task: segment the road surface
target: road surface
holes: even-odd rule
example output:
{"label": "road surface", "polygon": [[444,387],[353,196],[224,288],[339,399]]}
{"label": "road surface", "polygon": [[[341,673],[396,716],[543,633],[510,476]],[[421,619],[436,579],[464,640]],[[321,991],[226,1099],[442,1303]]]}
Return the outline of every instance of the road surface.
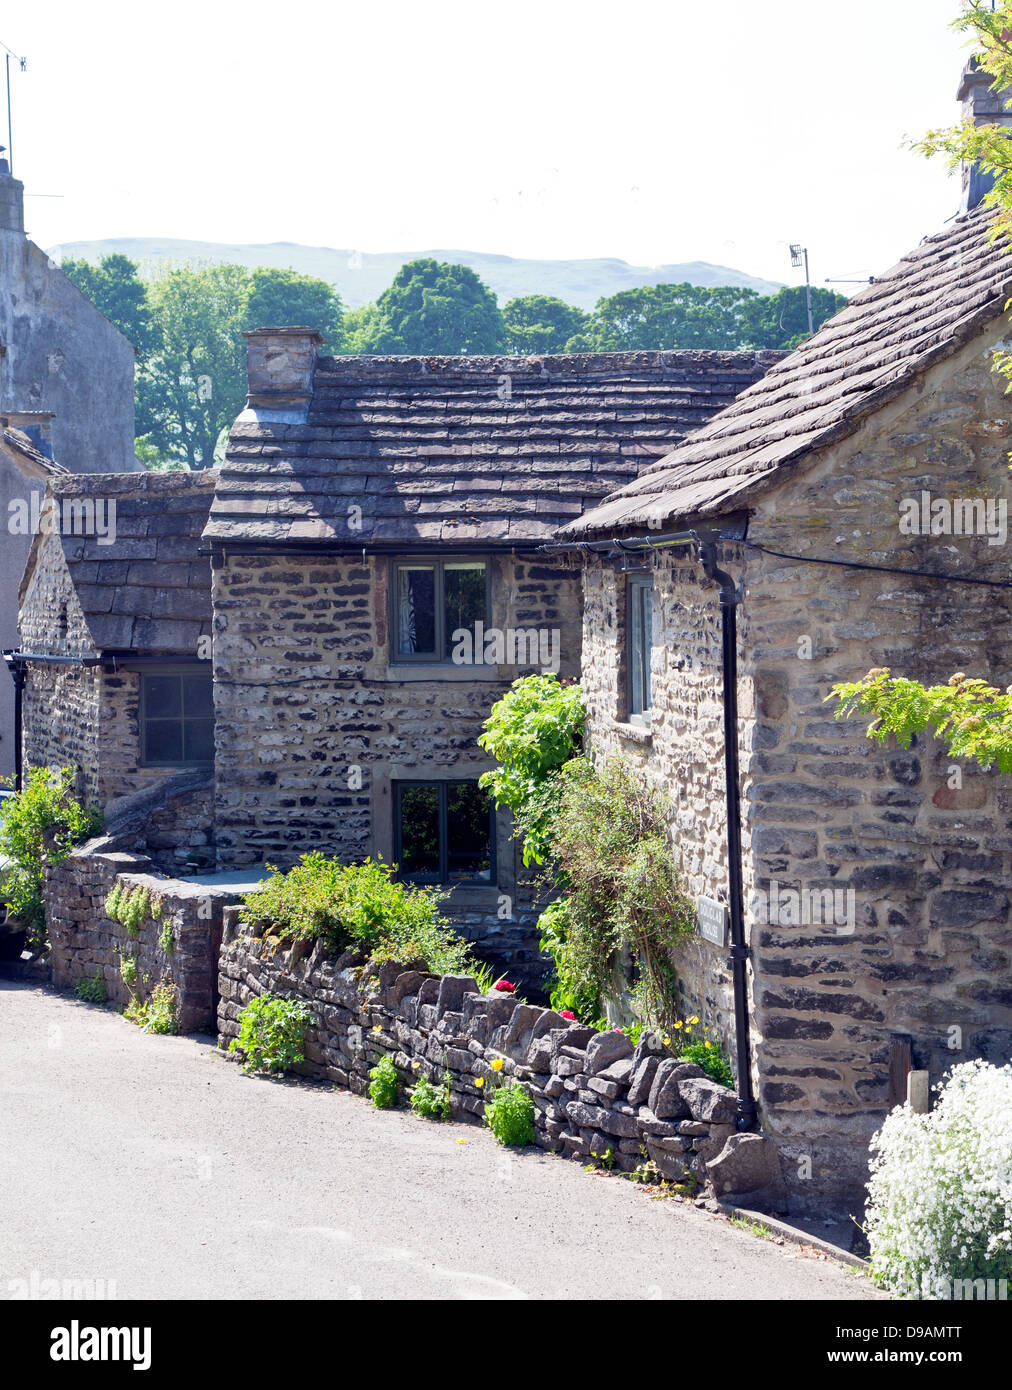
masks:
{"label": "road surface", "polygon": [[405,1111],[377,1112],[366,1099],[317,1085],[250,1078],[215,1052],[211,1039],[147,1036],[114,1012],[23,982],[0,981],[0,1300],[42,1281],[93,1281],[94,1292],[120,1298],[546,1299],[740,1299],[827,1300],[877,1297],[859,1271],[764,1241],[686,1203],[654,1200],[625,1180],[585,1173],[577,1163],[534,1150],[504,1151],[480,1126],[426,1122]]}

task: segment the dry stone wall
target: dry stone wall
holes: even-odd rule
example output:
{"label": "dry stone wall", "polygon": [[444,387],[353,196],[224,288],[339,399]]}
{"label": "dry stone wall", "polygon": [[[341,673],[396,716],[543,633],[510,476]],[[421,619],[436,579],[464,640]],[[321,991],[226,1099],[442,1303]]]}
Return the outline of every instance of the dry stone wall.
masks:
{"label": "dry stone wall", "polygon": [[[150,857],[113,850],[104,851],[101,839],[84,845],[46,872],[45,903],[51,946],[52,980],[58,988],[74,987],[80,980],[102,978],[109,999],[124,1008],[135,994],[147,999],[157,984],[172,985],[176,991],[176,1019],[180,1032],[207,1031],[212,1025],[216,1010],[217,964],[223,908],[231,895],[152,873]],[[145,921],[133,937],[123,924],[106,916],[105,903],[118,880],[125,889],[145,888],[162,902],[161,917]],[[132,990],[122,976],[122,959],[131,957],[137,964],[137,986]]]}
{"label": "dry stone wall", "polygon": [[456,1117],[480,1119],[484,1107],[480,1079],[490,1086],[495,1059],[502,1062],[502,1074],[526,1085],[534,1098],[537,1145],[585,1161],[598,1154],[628,1173],[649,1159],[665,1178],[683,1182],[688,1172],[725,1200],[782,1210],[786,1196],[774,1151],[761,1135],[736,1133],[737,1098],[733,1092],[708,1079],[699,1067],[672,1057],[658,1040],[648,1037],[635,1046],[618,1030],[600,1033],[502,992],[481,993],[472,977],[436,976],[389,962],[373,969],[351,951],[336,960],[327,959],[321,944],[300,943],[289,950],[277,950],[258,927],[240,926],[237,909],[227,908],[220,963],[219,1045],[225,1049],[238,1035],[241,1010],[252,998],[268,993],[305,1001],[316,1019],[306,1033],[305,1060],[295,1071],[361,1093],[367,1091],[369,1070],[383,1056],[391,1057],[405,1086],[424,1076],[438,1084],[450,1072],[453,1110]]}

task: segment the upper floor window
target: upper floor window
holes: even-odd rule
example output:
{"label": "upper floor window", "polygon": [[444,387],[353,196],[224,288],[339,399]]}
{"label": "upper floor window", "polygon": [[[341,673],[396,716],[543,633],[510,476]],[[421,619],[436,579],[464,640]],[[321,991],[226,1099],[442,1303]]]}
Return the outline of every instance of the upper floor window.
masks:
{"label": "upper floor window", "polygon": [[475,781],[449,781],[445,782],[397,782],[393,783],[394,801],[395,858],[401,878],[420,883],[492,882],[494,874],[494,809],[491,798]]}
{"label": "upper floor window", "polygon": [[630,719],[635,722],[647,722],[651,707],[651,664],[653,613],[653,583],[650,575],[631,575],[627,582],[627,623],[628,705]]}
{"label": "upper floor window", "polygon": [[198,667],[141,673],[140,711],[141,763],[148,766],[211,765],[214,760],[214,718],[211,668],[209,661]]}
{"label": "upper floor window", "polygon": [[399,561],[393,563],[391,628],[394,661],[416,661],[445,662],[451,659],[454,632],[463,628],[473,633],[477,623],[488,621],[488,575],[486,561],[462,559],[442,560],[419,559]]}

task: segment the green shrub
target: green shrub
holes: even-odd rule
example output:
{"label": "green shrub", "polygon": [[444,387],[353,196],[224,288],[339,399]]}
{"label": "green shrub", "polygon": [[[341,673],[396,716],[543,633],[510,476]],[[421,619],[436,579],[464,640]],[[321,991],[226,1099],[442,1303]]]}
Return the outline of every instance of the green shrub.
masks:
{"label": "green shrub", "polygon": [[317,1021],[304,1003],[266,993],[251,1000],[241,1012],[239,1037],[230,1043],[229,1051],[243,1053],[243,1069],[248,1072],[280,1073],[304,1060],[304,1040],[306,1029]]}
{"label": "green shrub", "polygon": [[564,685],[554,673],[524,677],[514,681],[509,692],[493,706],[478,742],[500,765],[481,776],[479,785],[490,790],[498,806],[510,808],[515,818],[515,836],[523,842],[523,864],[545,863],[551,848],[551,823],[558,801],[560,769],[576,754],[582,741],[586,715],[581,688],[576,684]]}
{"label": "green shrub", "polygon": [[134,998],[124,1011],[124,1016],[139,1026],[143,1032],[155,1034],[175,1034],[178,1030],[176,1014],[176,992],[173,986],[163,984],[155,986],[150,1000],[144,1001]]}
{"label": "green shrub", "polygon": [[120,955],[120,973],[123,980],[131,990],[135,990],[138,980],[138,968],[136,955]]}
{"label": "green shrub", "polygon": [[371,859],[360,865],[344,865],[317,852],[304,855],[286,874],[274,868],[265,882],[246,894],[240,918],[245,923],[260,925],[281,943],[320,939],[334,956],[354,945],[377,961],[390,960],[416,964],[436,974],[467,973],[475,969],[467,944],[440,918],[439,910],[444,894],[395,881],[394,867]]}
{"label": "green shrub", "polygon": [[413,1088],[410,1099],[411,1108],[418,1114],[427,1118],[442,1120],[448,1120],[452,1114],[451,1093],[451,1080],[449,1071],[444,1071],[442,1082],[438,1086],[424,1078],[420,1079]]}
{"label": "green shrub", "polygon": [[369,1071],[370,1082],[368,1091],[373,1104],[378,1108],[392,1108],[397,1102],[400,1086],[399,1076],[392,1060],[385,1056]]}
{"label": "green shrub", "polygon": [[[162,923],[159,935],[159,939],[162,949],[165,954],[172,954],[174,950],[174,944],[171,918],[166,918]],[[161,908],[159,907],[158,917],[161,917]]]}
{"label": "green shrub", "polygon": [[728,1088],[734,1089],[733,1074],[729,1063],[716,1044],[696,1039],[683,1046],[677,1053],[678,1057],[700,1066],[709,1078]]}
{"label": "green shrub", "polygon": [[118,877],[105,901],[104,909],[106,917],[113,921],[119,921],[119,909],[124,887]]}
{"label": "green shrub", "polygon": [[496,1087],[485,1101],[484,1118],[499,1143],[505,1146],[522,1147],[533,1141],[535,1135],[534,1120],[534,1101],[526,1087],[512,1080],[507,1080]]}
{"label": "green shrub", "polygon": [[75,991],[77,998],[85,1002],[94,1003],[103,1003],[107,1001],[108,993],[104,978],[100,973],[90,977],[84,977],[78,980],[75,985]]}
{"label": "green shrub", "polygon": [[26,925],[30,947],[37,952],[45,945],[47,938],[42,887],[44,866],[62,863],[75,845],[91,837],[101,827],[101,814],[85,809],[73,794],[74,770],[66,767],[57,772],[47,767],[29,769],[22,790],[0,802],[0,854],[7,862],[0,871],[0,896],[13,915]]}

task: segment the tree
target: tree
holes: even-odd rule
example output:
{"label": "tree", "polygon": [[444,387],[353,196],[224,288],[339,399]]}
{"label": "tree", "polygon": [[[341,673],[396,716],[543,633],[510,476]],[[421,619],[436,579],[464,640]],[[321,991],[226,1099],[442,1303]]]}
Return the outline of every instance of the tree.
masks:
{"label": "tree", "polygon": [[683,284],[638,287],[599,300],[584,333],[576,335],[567,345],[569,351],[618,351],[672,349],[738,349],[747,340],[750,309],[758,297],[754,290],[734,287],[705,287]]}
{"label": "tree", "polygon": [[344,340],[343,305],[333,286],[320,279],[288,269],[257,267],[250,272],[246,324],[248,328],[307,325],[317,329],[324,338],[323,355],[341,352]]}
{"label": "tree", "polygon": [[376,300],[376,317],[363,334],[359,351],[386,354],[491,354],[501,351],[504,333],[503,319],[495,297],[471,269],[425,258],[402,265],[389,288]]}
{"label": "tree", "polygon": [[160,340],[138,379],[138,430],[165,456],[182,459],[194,470],[213,466],[218,440],[242,408],[245,397],[245,342],[241,332],[248,326],[249,271],[236,265],[211,265],[200,268],[180,267],[167,270],[149,287],[149,300]]}
{"label": "tree", "polygon": [[103,257],[97,266],[82,259],[65,258],[61,264],[61,270],[129,340],[136,350],[139,364],[143,362],[153,347],[156,336],[152,323],[145,284],[140,278],[136,264],[120,253]]}
{"label": "tree", "polygon": [[502,312],[505,329],[505,352],[523,355],[565,352],[568,340],[583,331],[589,316],[580,309],[552,296],[535,294],[517,298],[508,302]]}
{"label": "tree", "polygon": [[[805,286],[783,287],[776,295],[759,297],[751,303],[746,318],[748,326],[748,346],[763,349],[793,349],[809,337],[806,290]],[[844,295],[814,286],[811,290],[814,329],[818,330],[823,323],[844,308],[848,302]]]}

